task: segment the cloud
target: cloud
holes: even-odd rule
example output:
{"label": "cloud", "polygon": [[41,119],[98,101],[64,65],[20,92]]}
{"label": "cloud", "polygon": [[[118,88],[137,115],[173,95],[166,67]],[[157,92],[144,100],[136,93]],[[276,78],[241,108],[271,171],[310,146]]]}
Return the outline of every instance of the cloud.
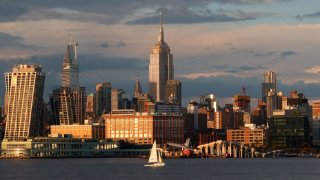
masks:
{"label": "cloud", "polygon": [[260,65],[253,66],[243,65],[238,66],[224,65],[221,65],[217,66],[212,66],[213,69],[226,70],[226,71],[232,73],[232,72],[236,73],[241,71],[240,70],[244,71],[257,70],[262,70],[267,69],[264,66]]}
{"label": "cloud", "polygon": [[264,3],[268,3],[281,2],[292,1],[290,0],[213,0],[216,2],[223,4],[251,4]]}
{"label": "cloud", "polygon": [[4,49],[13,48],[40,48],[32,45],[29,45],[25,44],[24,39],[18,36],[14,36],[3,32],[0,32],[0,48],[6,48]]}
{"label": "cloud", "polygon": [[124,42],[120,40],[121,41],[117,42],[115,46],[121,48],[121,47],[125,47],[126,46],[126,42],[125,44]]}
{"label": "cloud", "polygon": [[193,73],[187,74],[177,75],[177,77],[183,78],[190,79],[194,80],[200,78],[208,78],[221,76],[225,76],[230,75],[230,73],[224,72],[208,72],[206,73]]}
{"label": "cloud", "polygon": [[14,4],[16,3],[10,4],[12,3],[7,3],[1,2],[0,11],[0,21],[11,21],[16,19],[20,16],[28,12],[28,8],[20,4]]}
{"label": "cloud", "polygon": [[[213,23],[222,22],[230,22],[241,21],[254,20],[257,18],[273,14],[271,13],[246,12],[239,10],[231,11],[229,10],[219,9],[213,12],[209,9],[197,10],[193,10],[186,8],[178,8],[176,9],[163,9],[165,16],[164,20],[166,24],[187,24],[202,23],[215,22]],[[156,12],[152,15],[134,19],[126,22],[128,24],[159,24],[159,16]]]}
{"label": "cloud", "polygon": [[104,42],[100,44],[100,47],[105,48],[109,48],[109,46],[108,42]]}
{"label": "cloud", "polygon": [[284,59],[290,56],[293,56],[297,54],[296,52],[289,50],[291,51],[287,51],[281,52],[281,58]]}
{"label": "cloud", "polygon": [[249,53],[252,53],[254,56],[259,57],[267,57],[272,56],[278,53],[277,51],[273,51],[263,52],[250,51]]}
{"label": "cloud", "polygon": [[319,74],[320,72],[320,66],[316,66],[308,69],[306,69],[303,71],[311,74]]}
{"label": "cloud", "polygon": [[276,1],[268,0],[196,0],[198,1],[190,0],[163,0],[160,2],[156,0],[143,1],[145,0],[125,1],[111,0],[105,1],[93,0],[89,1],[85,0],[72,0],[68,1],[62,0],[57,0],[53,2],[36,0],[28,0],[28,2],[22,0],[18,0],[0,4],[0,21],[4,22],[26,20],[35,20],[58,19],[77,21],[91,21],[106,24],[115,24],[125,22],[129,24],[152,24],[160,22],[159,21],[158,13],[161,6],[165,11],[167,8],[166,16],[169,24],[177,23],[182,24],[193,23],[216,22],[231,22],[235,21],[252,20],[268,14],[264,13],[256,13],[244,12],[240,10],[232,12],[224,13],[219,12],[213,13],[207,7],[213,3],[226,4],[247,4],[270,3]]}
{"label": "cloud", "polygon": [[306,18],[319,18],[320,16],[320,11],[318,12],[311,13],[309,14],[298,15],[297,14],[296,19],[300,20],[304,20]]}
{"label": "cloud", "polygon": [[260,70],[267,69],[261,65],[253,66],[242,65],[244,66],[239,66],[238,69],[243,70]]}

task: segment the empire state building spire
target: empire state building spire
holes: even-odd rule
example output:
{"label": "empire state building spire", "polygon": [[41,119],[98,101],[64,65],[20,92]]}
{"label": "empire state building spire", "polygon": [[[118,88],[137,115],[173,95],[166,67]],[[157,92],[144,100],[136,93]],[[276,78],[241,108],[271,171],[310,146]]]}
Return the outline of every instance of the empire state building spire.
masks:
{"label": "empire state building spire", "polygon": [[164,33],[163,28],[162,17],[162,13],[160,9],[160,31],[158,37],[158,42],[163,43],[164,41]]}

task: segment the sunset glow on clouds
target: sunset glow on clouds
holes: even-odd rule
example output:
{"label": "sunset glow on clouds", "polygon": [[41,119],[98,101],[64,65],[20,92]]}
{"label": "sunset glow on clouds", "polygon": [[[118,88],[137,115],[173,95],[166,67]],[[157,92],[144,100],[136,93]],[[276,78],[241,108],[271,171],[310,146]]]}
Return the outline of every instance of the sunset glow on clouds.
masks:
{"label": "sunset glow on clouds", "polygon": [[[226,99],[239,92],[243,84],[247,84],[251,86],[248,90],[249,95],[259,99],[263,73],[267,70],[273,70],[278,74],[279,86],[286,90],[295,89],[302,91],[309,97],[318,97],[319,88],[320,44],[320,4],[317,0],[307,4],[302,0],[231,0],[171,1],[167,0],[133,1],[59,1],[52,2],[33,0],[27,2],[23,1],[5,2],[1,3],[0,12],[0,68],[2,73],[10,70],[11,64],[20,63],[41,63],[47,73],[46,82],[46,93],[50,92],[52,86],[59,85],[62,59],[67,45],[71,36],[79,41],[80,81],[89,91],[93,91],[96,83],[103,81],[111,81],[116,88],[122,88],[131,93],[135,77],[139,74],[143,86],[143,90],[147,92],[149,54],[152,47],[156,42],[159,29],[159,12],[161,7],[163,14],[165,40],[170,47],[173,54],[176,79],[182,80],[183,94],[185,101],[202,93],[211,92],[222,98]],[[214,86],[221,82],[228,82],[228,85]],[[195,85],[200,88],[196,91],[190,90]],[[0,86],[1,93],[4,88]]]}

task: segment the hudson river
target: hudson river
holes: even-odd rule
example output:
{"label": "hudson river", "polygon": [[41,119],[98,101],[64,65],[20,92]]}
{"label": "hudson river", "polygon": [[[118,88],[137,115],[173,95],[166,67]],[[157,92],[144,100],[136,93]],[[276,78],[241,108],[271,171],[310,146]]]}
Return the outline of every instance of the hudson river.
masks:
{"label": "hudson river", "polygon": [[224,180],[243,180],[277,179],[281,180],[290,179],[304,180],[309,179],[320,180],[320,159],[314,158],[290,158],[268,159],[165,159],[166,166],[157,168],[143,167],[147,159],[131,159],[97,158],[95,159],[0,159],[0,179],[33,179],[37,180],[46,179],[53,179],[57,180],[64,179],[112,179],[116,180],[123,179],[134,179],[145,180],[178,179],[185,180],[194,179],[198,180],[202,179],[209,180],[215,179]]}

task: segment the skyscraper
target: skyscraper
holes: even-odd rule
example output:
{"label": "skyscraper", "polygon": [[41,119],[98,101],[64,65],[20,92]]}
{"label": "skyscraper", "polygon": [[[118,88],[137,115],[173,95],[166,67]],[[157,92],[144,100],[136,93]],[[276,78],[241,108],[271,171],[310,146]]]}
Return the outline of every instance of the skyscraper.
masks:
{"label": "skyscraper", "polygon": [[268,103],[267,102],[268,91],[269,93],[270,91],[274,93],[274,94],[278,93],[275,91],[277,90],[276,77],[276,73],[275,73],[272,71],[267,71],[264,75],[264,82],[262,84],[262,100],[264,103]]}
{"label": "skyscraper", "polygon": [[181,82],[178,80],[168,80],[166,87],[165,101],[166,103],[175,104],[179,106],[179,109],[181,109]]}
{"label": "skyscraper", "polygon": [[206,94],[202,95],[199,97],[200,101],[200,105],[199,103],[200,107],[204,108],[203,107],[211,109],[214,109],[214,112],[217,112],[218,110],[218,104],[216,98],[217,97],[213,94]]}
{"label": "skyscraper", "polygon": [[77,58],[77,50],[78,42],[76,42],[76,44],[69,43],[71,44],[67,45],[67,50],[64,57],[62,69],[62,86],[66,87],[77,88],[79,87],[79,66],[77,63],[78,59]]}
{"label": "skyscraper", "polygon": [[109,82],[104,82],[96,85],[96,113],[99,117],[100,116],[105,113],[110,113],[111,111],[111,88],[112,90],[111,83]]}
{"label": "skyscraper", "polygon": [[85,87],[79,87],[79,71],[77,61],[77,50],[78,42],[67,45],[67,50],[64,57],[63,61],[62,72],[62,86],[53,90],[53,92],[50,97],[50,100],[53,117],[53,121],[57,123],[57,124],[61,124],[65,125],[77,123],[78,124],[83,124],[85,118],[86,106],[86,92]]}
{"label": "skyscraper", "polygon": [[95,117],[96,109],[96,94],[92,93],[88,95],[87,94],[86,110],[86,117],[87,119],[91,118],[91,119]]}
{"label": "skyscraper", "polygon": [[151,51],[150,57],[149,72],[149,89],[150,93],[156,101],[164,101],[165,99],[165,93],[166,85],[168,80],[172,80],[174,76],[173,56],[170,51],[170,49],[166,42],[164,40],[164,34],[162,22],[162,15],[160,15],[160,30],[157,43],[154,46]]}
{"label": "skyscraper", "polygon": [[40,135],[41,131],[41,126],[42,122],[41,115],[41,107],[43,100],[43,92],[45,75],[42,71],[42,67],[38,65],[16,65],[12,67],[12,72],[5,73],[6,94],[7,98],[7,118],[5,134],[5,138],[8,139],[18,140],[25,139],[29,137],[34,137]]}
{"label": "skyscraper", "polygon": [[123,91],[122,89],[112,89],[111,94],[111,110],[118,110],[123,108],[123,100],[122,96],[124,92]]}
{"label": "skyscraper", "polygon": [[142,94],[142,90],[139,79],[140,78],[136,79],[134,89],[134,98],[140,98],[138,97]]}

